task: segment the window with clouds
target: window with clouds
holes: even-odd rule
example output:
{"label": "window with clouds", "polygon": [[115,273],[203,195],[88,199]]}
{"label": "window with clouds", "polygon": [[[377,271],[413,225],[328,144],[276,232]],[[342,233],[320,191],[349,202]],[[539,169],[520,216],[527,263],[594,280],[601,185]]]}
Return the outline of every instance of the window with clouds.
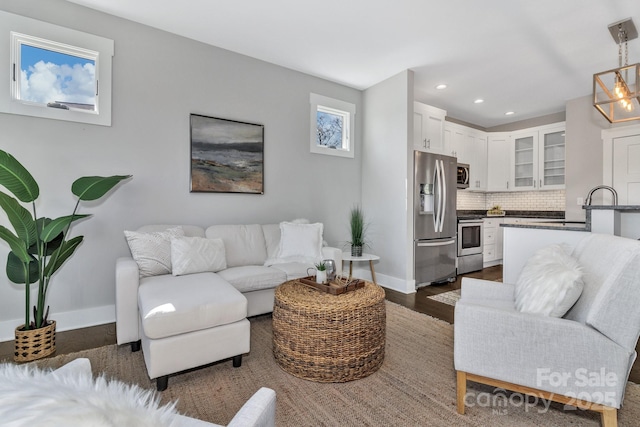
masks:
{"label": "window with clouds", "polygon": [[[0,25],[9,29],[8,51],[0,43],[0,56],[10,62],[10,74],[5,81],[11,82],[7,88],[0,85],[0,112],[111,126],[111,65],[114,48],[114,44],[112,40],[12,14],[0,11]],[[0,82],[3,76],[0,70]]]}

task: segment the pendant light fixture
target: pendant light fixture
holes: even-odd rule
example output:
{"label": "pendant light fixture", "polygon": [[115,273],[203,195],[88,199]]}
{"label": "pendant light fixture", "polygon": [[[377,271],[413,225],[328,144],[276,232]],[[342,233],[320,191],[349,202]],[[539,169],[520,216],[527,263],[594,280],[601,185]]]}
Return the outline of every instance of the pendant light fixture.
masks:
{"label": "pendant light fixture", "polygon": [[612,36],[618,45],[618,68],[594,74],[593,81],[593,87],[594,107],[603,114],[609,122],[616,123],[640,119],[640,63],[628,65],[628,41],[637,38],[638,34],[632,20],[628,19],[611,24],[608,28]]}

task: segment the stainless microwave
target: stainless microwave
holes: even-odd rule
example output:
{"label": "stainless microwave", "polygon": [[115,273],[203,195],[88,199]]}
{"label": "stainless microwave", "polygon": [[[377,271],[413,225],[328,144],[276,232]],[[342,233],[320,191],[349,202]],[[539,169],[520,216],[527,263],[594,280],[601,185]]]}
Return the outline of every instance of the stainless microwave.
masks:
{"label": "stainless microwave", "polygon": [[464,189],[469,187],[469,181],[470,177],[469,172],[469,165],[467,164],[457,163],[457,188]]}

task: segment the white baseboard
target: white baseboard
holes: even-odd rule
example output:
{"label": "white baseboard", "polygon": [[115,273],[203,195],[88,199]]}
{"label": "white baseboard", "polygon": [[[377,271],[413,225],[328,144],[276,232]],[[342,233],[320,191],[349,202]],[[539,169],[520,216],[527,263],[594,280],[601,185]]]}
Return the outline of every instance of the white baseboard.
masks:
{"label": "white baseboard", "polygon": [[[376,272],[376,280],[377,284],[383,287],[397,291],[406,294],[416,293],[415,284],[415,280],[406,280],[382,274]],[[372,281],[371,273],[369,268],[354,268],[352,273],[354,277],[361,278],[370,281]]]}
{"label": "white baseboard", "polygon": [[[54,313],[49,315],[49,318],[56,320],[56,331],[60,332],[115,322],[115,305],[109,305],[107,306],[93,307],[85,309],[67,312]],[[15,337],[15,328],[24,323],[24,319],[14,319],[0,322],[0,341],[12,341]]]}

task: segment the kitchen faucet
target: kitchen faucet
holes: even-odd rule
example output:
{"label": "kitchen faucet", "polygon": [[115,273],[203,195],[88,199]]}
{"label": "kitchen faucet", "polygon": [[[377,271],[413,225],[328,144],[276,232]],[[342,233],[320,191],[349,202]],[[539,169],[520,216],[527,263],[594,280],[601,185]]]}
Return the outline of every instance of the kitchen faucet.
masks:
{"label": "kitchen faucet", "polygon": [[613,197],[613,206],[616,206],[618,203],[618,198],[616,190],[613,187],[605,185],[599,185],[590,190],[587,196],[586,201],[586,205],[591,205],[592,200],[592,196],[595,191],[599,189],[606,189],[610,191],[612,193]]}

